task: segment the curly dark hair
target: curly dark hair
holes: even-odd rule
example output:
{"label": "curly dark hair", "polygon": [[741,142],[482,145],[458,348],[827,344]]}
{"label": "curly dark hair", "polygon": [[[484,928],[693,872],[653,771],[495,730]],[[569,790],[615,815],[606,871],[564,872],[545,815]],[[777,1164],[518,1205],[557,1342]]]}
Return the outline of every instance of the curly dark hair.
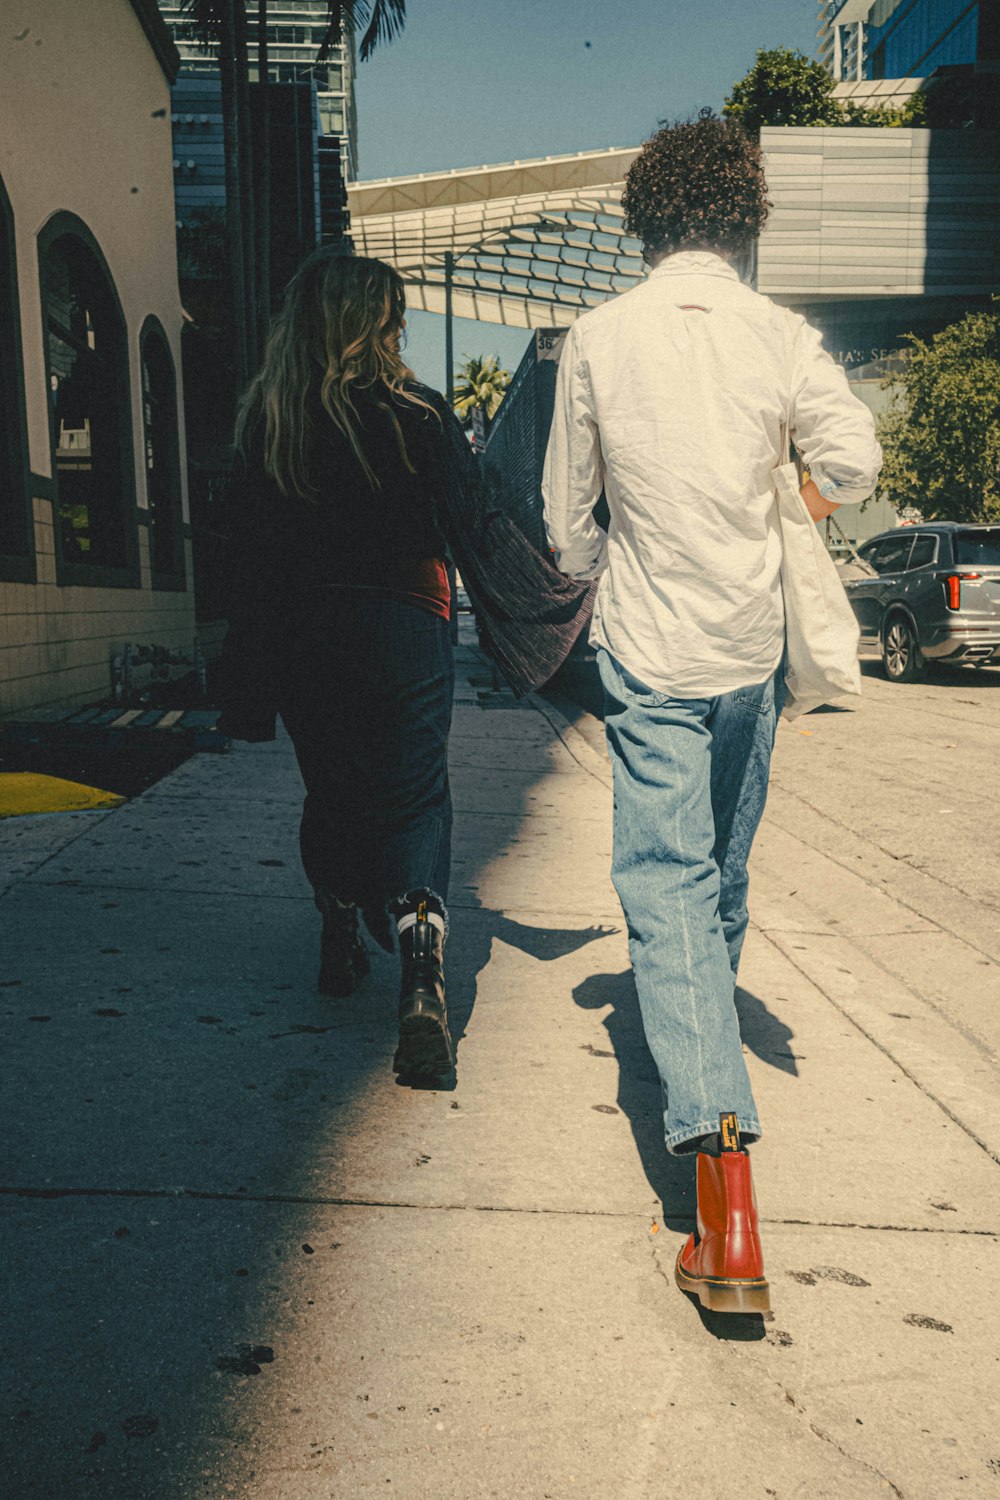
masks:
{"label": "curly dark hair", "polygon": [[641,240],[646,258],[696,247],[734,254],[745,252],[760,233],[770,207],[759,146],[734,122],[724,121],[705,110],[697,120],[665,125],[646,143],[628,171],[622,200],[626,230]]}

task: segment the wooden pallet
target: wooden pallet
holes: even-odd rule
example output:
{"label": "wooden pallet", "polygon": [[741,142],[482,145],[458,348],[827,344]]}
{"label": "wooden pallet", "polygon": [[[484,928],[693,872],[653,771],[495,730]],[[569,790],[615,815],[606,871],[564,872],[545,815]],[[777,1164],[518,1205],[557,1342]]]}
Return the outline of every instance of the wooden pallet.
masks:
{"label": "wooden pallet", "polygon": [[26,712],[0,726],[3,737],[20,744],[57,743],[71,741],[77,744],[121,748],[162,743],[165,738],[175,742],[179,739],[196,751],[221,752],[229,749],[230,739],[216,728],[220,710],[136,709],[125,710],[98,705],[81,709],[50,708]]}

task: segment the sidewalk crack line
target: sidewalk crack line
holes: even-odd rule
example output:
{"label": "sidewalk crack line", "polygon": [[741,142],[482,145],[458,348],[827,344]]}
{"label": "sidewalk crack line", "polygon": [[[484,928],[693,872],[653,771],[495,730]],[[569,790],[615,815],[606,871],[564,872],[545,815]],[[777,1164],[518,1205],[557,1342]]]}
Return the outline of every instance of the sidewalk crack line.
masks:
{"label": "sidewalk crack line", "polygon": [[824,998],[841,1015],[870,1043],[890,1061],[892,1065],[960,1129],[996,1164],[1000,1166],[1000,1157],[964,1121],[902,1064],[896,1056],[869,1031],[842,1005],[831,995],[827,989],[794,958],[787,953],[764,932],[760,933],[779,954],[787,960]]}
{"label": "sidewalk crack line", "polygon": [[[396,1199],[368,1199],[355,1196],[279,1193],[243,1193],[221,1190],[186,1188],[74,1186],[44,1187],[28,1185],[0,1185],[0,1197],[52,1201],[69,1198],[96,1199],[182,1200],[265,1205],[362,1208],[455,1213],[492,1213],[512,1215],[649,1222],[645,1210],[574,1209],[481,1203],[420,1202]],[[1000,1238],[1000,1230],[926,1225],[869,1224],[844,1221],[816,1221],[794,1218],[762,1218],[761,1223],[774,1227],[802,1227],[884,1233],[931,1234],[952,1237]]]}

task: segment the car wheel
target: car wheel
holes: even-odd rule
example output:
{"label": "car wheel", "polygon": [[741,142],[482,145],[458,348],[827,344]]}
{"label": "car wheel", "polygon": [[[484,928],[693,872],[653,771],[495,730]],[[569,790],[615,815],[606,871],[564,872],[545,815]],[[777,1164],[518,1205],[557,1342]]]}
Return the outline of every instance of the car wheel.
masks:
{"label": "car wheel", "polygon": [[924,668],[924,660],[909,622],[900,614],[889,618],[883,627],[881,652],[883,667],[888,678],[896,683],[914,681],[922,675]]}

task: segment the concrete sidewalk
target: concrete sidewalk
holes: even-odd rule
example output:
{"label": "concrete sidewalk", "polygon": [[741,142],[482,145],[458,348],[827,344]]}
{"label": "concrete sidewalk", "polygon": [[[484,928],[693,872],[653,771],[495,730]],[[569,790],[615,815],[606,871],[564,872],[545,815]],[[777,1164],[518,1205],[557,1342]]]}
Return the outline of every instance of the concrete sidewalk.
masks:
{"label": "concrete sidewalk", "polygon": [[4,1067],[5,1489],[15,1500],[249,1496],[281,1500],[396,1494],[447,1500],[805,1497],[983,1497],[1000,1495],[1000,1439],[996,1429],[998,1181],[996,1059],[924,997],[929,968],[989,963],[996,933],[944,947],[919,894],[861,859],[848,831],[831,838],[819,794],[803,806],[797,739],[780,745],[775,794],[759,847],[739,1008],[767,1136],[753,1153],[775,1311],[769,1321],[704,1316],[673,1287],[672,1263],[694,1205],[689,1169],[663,1153],[656,1078],[641,1033],[620,911],[609,881],[611,798],[604,756],[547,703],[516,705],[469,645],[462,648],[451,760],[457,808],[448,994],[459,1042],[456,1090],[412,1092],[393,1080],[395,970],[385,956],[351,1000],[324,1001],[314,993],[318,921],[297,860],[299,781],[288,742],[191,760],[136,801],[115,811],[7,821],[0,831]]}

